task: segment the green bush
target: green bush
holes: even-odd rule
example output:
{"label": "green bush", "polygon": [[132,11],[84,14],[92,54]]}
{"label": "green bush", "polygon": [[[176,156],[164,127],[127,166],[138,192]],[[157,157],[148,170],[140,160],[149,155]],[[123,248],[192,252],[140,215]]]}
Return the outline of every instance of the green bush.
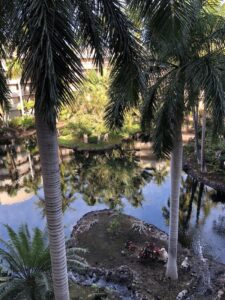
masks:
{"label": "green bush", "polygon": [[97,142],[95,137],[99,135],[103,135],[108,132],[110,137],[117,137],[126,138],[141,130],[140,129],[140,116],[136,109],[126,114],[124,126],[119,132],[111,132],[105,125],[104,114],[105,116],[105,111],[108,101],[108,97],[109,73],[104,71],[104,75],[102,76],[97,72],[92,70],[86,73],[86,79],[81,87],[74,92],[74,101],[72,106],[63,108],[60,115],[60,120],[68,120],[69,124],[61,132],[62,137],[70,137],[75,140],[76,139],[82,140],[83,135],[87,134],[93,143]]}
{"label": "green bush", "polygon": [[12,127],[17,129],[18,128],[26,130],[27,129],[31,129],[35,127],[35,123],[34,118],[33,116],[24,116],[20,117],[16,117],[11,120],[9,124],[11,128]]}

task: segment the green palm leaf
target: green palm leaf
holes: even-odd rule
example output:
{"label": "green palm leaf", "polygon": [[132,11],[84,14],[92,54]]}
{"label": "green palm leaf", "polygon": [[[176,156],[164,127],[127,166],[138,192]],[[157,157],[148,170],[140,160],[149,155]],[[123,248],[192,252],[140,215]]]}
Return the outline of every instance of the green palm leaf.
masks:
{"label": "green palm leaf", "polygon": [[[20,41],[17,48],[18,56],[21,59],[23,67],[22,81],[26,81],[31,80],[31,86],[35,91],[36,97],[35,108],[36,112],[42,116],[53,129],[55,123],[55,119],[61,105],[69,103],[73,98],[71,84],[76,85],[82,80],[82,69],[80,60],[79,47],[74,38],[72,13],[73,7],[69,0],[62,1],[58,0],[54,1],[53,0],[45,1],[46,0],[34,1],[26,0],[24,1],[19,1],[18,4],[14,31],[14,35],[20,36]],[[40,28],[38,24],[42,24]]]}

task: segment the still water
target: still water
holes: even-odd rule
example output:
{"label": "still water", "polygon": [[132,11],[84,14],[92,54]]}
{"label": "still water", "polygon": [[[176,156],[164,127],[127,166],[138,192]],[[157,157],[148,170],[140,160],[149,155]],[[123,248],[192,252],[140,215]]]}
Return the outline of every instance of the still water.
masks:
{"label": "still water", "polygon": [[[61,155],[61,187],[63,195],[63,205],[65,232],[68,238],[73,227],[80,218],[88,212],[108,208],[115,208],[149,223],[153,224],[162,230],[168,233],[170,184],[169,162],[156,162],[152,160],[150,154],[142,156],[136,153],[126,153],[118,151],[105,155],[81,155],[74,157],[68,150],[62,150]],[[8,224],[16,230],[22,224],[27,223],[30,228],[38,227],[44,230],[46,226],[44,204],[44,197],[40,173],[39,157],[34,145],[27,145],[23,146],[14,146],[14,150],[1,146],[0,165],[0,236],[4,239],[8,239],[4,224]],[[205,256],[210,256],[220,262],[225,263],[225,205],[223,197],[214,190],[195,182],[183,172],[182,178],[180,204],[180,226],[179,239],[182,244],[195,250],[201,245]]]}

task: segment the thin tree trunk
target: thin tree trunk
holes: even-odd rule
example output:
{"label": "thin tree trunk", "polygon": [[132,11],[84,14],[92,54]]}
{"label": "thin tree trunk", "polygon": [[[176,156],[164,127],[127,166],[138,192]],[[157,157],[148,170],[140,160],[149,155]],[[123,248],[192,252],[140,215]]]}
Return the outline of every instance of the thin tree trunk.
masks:
{"label": "thin tree trunk", "polygon": [[204,103],[204,107],[202,119],[202,128],[201,145],[201,172],[205,172],[206,171],[205,160],[205,145],[206,129],[206,108]]}
{"label": "thin tree trunk", "polygon": [[199,151],[198,134],[198,121],[199,123],[198,118],[198,106],[196,105],[194,110],[193,113],[194,128],[195,134],[195,153],[197,160],[198,164],[200,164],[200,155]]}
{"label": "thin tree trunk", "polygon": [[58,151],[57,133],[56,130],[52,131],[41,116],[36,115],[36,126],[38,143],[40,154],[42,173],[44,189],[47,221],[49,238],[50,251],[51,257],[52,271],[54,292],[55,300],[69,300],[68,278],[67,269],[67,264],[65,246],[64,227],[63,222],[62,203],[60,183],[60,175]]}
{"label": "thin tree trunk", "polygon": [[192,211],[192,206],[195,194],[197,188],[198,182],[197,180],[193,179],[192,183],[192,187],[190,200],[189,204],[187,217],[185,221],[185,227],[187,230],[189,222],[191,217]]}
{"label": "thin tree trunk", "polygon": [[170,208],[170,217],[169,240],[168,261],[167,265],[166,276],[174,280],[178,279],[177,266],[177,250],[178,234],[179,212],[179,206],[180,186],[181,182],[182,164],[183,148],[182,144],[182,140],[181,125],[177,132],[174,141],[174,146],[171,155],[171,185]]}

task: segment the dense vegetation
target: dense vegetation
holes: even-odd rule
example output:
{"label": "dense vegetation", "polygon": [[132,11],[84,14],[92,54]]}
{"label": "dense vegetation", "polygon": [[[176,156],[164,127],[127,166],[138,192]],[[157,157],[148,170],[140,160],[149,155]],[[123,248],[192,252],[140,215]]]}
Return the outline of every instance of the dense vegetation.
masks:
{"label": "dense vegetation", "polygon": [[[160,157],[171,157],[171,186],[169,252],[166,276],[174,280],[178,279],[177,266],[177,244],[179,217],[179,199],[183,156],[182,129],[185,114],[196,113],[199,107],[200,93],[203,94],[204,117],[203,118],[201,151],[203,162],[204,148],[210,143],[206,133],[206,114],[213,120],[213,132],[217,134],[223,133],[224,119],[225,61],[224,48],[224,9],[219,1],[202,1],[198,0],[178,1],[161,0],[157,1],[135,0],[126,1],[132,14],[126,14],[123,1],[60,1],[26,1],[1,1],[0,30],[0,59],[4,58],[7,47],[12,48],[16,53],[19,63],[14,66],[15,77],[21,75],[24,82],[31,80],[31,89],[35,91],[35,99],[30,107],[27,103],[27,111],[34,110],[34,117],[25,117],[14,119],[10,125],[25,130],[36,128],[40,156],[45,198],[43,201],[48,224],[49,243],[55,300],[69,300],[68,278],[62,209],[62,202],[68,198],[60,177],[57,133],[60,133],[59,143],[64,146],[95,147],[120,143],[122,138],[129,137],[139,130],[139,115],[135,108],[141,107],[141,124],[144,131],[152,134],[155,153]],[[90,72],[85,79],[82,68],[81,53],[85,47],[91,50],[95,66],[102,74],[106,52],[110,57],[110,81],[107,73],[103,76],[95,72]],[[110,193],[105,194],[96,190],[92,198],[93,177],[98,174],[102,185],[107,175],[104,169],[92,164],[88,186],[83,186],[83,192],[94,202],[104,197],[110,201],[111,197]],[[223,138],[220,138],[220,145],[212,146],[205,155],[208,166],[219,170],[224,168],[223,152],[219,148],[224,146]],[[6,77],[0,65],[0,106],[2,119],[4,124],[4,111],[9,110],[9,94]],[[14,247],[30,252],[30,235],[26,228],[20,230],[18,235],[8,228]],[[117,186],[129,197],[135,192],[126,188],[117,173],[117,166],[114,162],[110,167],[115,171],[114,176],[117,187],[109,186],[118,198]],[[119,169],[122,179],[135,187],[142,184],[142,180],[134,172],[134,177],[128,179],[128,175]],[[35,278],[29,270],[28,282],[32,281],[31,298],[36,298]],[[0,253],[6,261],[15,251],[10,244],[5,244],[12,253],[7,254],[3,249]],[[21,272],[7,260],[17,278],[10,279],[20,279]],[[138,30],[129,18],[134,14]],[[139,203],[139,196],[134,194],[134,200]],[[127,163],[129,171],[133,174],[132,166]],[[75,104],[71,105],[72,98],[76,98]],[[18,296],[24,293],[17,288]],[[218,156],[219,165],[213,157]],[[56,120],[60,121],[57,129]],[[25,273],[22,280],[27,280]],[[202,163],[201,171],[205,170]]]}
{"label": "dense vegetation", "polygon": [[[140,130],[139,127],[139,116],[138,111],[134,110],[126,115],[125,123],[121,131],[112,131],[107,128],[104,120],[105,108],[108,101],[109,75],[108,71],[104,70],[103,76],[99,73],[93,70],[87,72],[85,81],[77,91],[74,91],[74,95],[75,101],[71,106],[67,106],[63,108],[60,114],[59,121],[65,124],[60,131],[59,143],[68,146],[81,146],[88,147],[101,147],[105,145],[120,143],[122,138],[128,138]],[[84,135],[87,135],[87,142],[84,144]]]}

